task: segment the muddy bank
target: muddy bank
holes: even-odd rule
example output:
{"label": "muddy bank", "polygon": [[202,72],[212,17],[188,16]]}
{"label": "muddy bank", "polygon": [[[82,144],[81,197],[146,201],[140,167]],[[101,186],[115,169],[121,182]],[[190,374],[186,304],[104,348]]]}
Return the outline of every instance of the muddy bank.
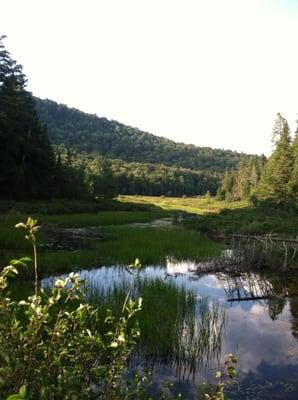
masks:
{"label": "muddy bank", "polygon": [[42,230],[46,237],[46,241],[40,245],[43,249],[50,250],[63,250],[72,251],[82,249],[91,249],[97,241],[101,241],[105,239],[104,233],[100,232],[98,227],[78,228],[63,228],[56,225],[49,224],[43,226]]}

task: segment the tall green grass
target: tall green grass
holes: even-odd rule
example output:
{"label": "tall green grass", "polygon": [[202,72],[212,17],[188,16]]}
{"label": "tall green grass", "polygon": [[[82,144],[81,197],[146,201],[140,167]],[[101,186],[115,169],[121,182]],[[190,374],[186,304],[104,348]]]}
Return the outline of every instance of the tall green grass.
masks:
{"label": "tall green grass", "polygon": [[120,286],[115,285],[106,290],[104,290],[97,286],[91,286],[90,293],[91,302],[100,306],[99,325],[103,322],[106,316],[105,311],[108,308],[112,310],[114,315],[120,317],[123,304],[128,292],[134,298],[141,296],[143,300],[142,312],[137,316],[141,334],[140,342],[132,358],[132,363],[140,357],[150,365],[165,364],[174,367],[180,376],[186,378],[194,375],[198,368],[206,367],[212,361],[218,359],[220,353],[222,336],[224,328],[224,314],[217,304],[210,305],[206,299],[198,301],[192,292],[178,286],[172,281],[165,282],[163,279],[135,279],[133,283],[123,282]]}
{"label": "tall green grass", "polygon": [[[41,276],[55,274],[104,265],[120,264],[125,265],[131,264],[136,258],[140,259],[142,265],[159,264],[164,265],[167,257],[173,257],[177,260],[190,260],[197,261],[219,255],[224,247],[212,241],[194,231],[177,228],[160,229],[152,228],[139,228],[124,226],[105,226],[103,233],[107,240],[91,240],[87,249],[82,248],[70,251],[66,250],[46,250],[39,247],[39,267]],[[3,265],[13,258],[26,255],[31,255],[31,249],[28,243],[24,240],[24,236],[16,229],[7,229],[1,246],[5,243],[7,247],[1,249],[0,254]],[[24,277],[30,278],[32,272],[30,268],[24,269],[19,274]]]}
{"label": "tall green grass", "polygon": [[141,228],[117,227],[111,227],[106,230],[116,239],[100,242],[97,247],[102,262],[110,264],[115,263],[128,264],[137,257],[144,265],[153,264],[165,264],[167,257],[173,257],[178,260],[200,260],[211,257],[217,256],[221,253],[223,246],[212,241],[192,230],[175,229],[171,228],[167,229]]}
{"label": "tall green grass", "polygon": [[163,218],[169,216],[169,213],[161,210],[162,211],[105,211],[94,214],[82,213],[78,214],[56,215],[43,215],[38,217],[42,224],[49,223],[65,227],[80,227],[95,226],[118,225],[128,224],[132,223],[141,222],[148,222],[152,221],[156,219]]}

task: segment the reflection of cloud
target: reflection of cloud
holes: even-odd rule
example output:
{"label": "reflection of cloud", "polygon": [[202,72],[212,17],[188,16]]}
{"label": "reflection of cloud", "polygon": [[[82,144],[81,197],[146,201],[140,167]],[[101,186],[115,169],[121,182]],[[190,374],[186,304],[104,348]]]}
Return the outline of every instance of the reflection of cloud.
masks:
{"label": "reflection of cloud", "polygon": [[263,362],[269,365],[281,365],[297,364],[298,360],[298,354],[292,357],[288,356],[290,347],[298,350],[297,342],[293,340],[291,332],[290,313],[288,305],[285,308],[283,312],[278,319],[273,322],[268,314],[268,307],[260,304],[254,304],[249,312],[242,309],[239,305],[232,307],[227,311],[229,322],[225,334],[222,354],[234,353],[239,357],[239,370],[245,373],[252,372],[257,372],[260,365]]}
{"label": "reflection of cloud", "polygon": [[205,286],[211,288],[218,289],[222,289],[222,285],[220,281],[219,281],[215,275],[208,275],[208,276],[201,279],[201,281],[203,281]]}
{"label": "reflection of cloud", "polygon": [[167,257],[166,260],[166,271],[168,275],[185,274],[193,272],[197,270],[197,264],[193,262],[189,261],[177,261],[171,257]]}
{"label": "reflection of cloud", "polygon": [[258,304],[253,304],[250,310],[251,314],[261,315],[267,313],[267,307],[263,307],[265,306],[260,304],[256,303]]}

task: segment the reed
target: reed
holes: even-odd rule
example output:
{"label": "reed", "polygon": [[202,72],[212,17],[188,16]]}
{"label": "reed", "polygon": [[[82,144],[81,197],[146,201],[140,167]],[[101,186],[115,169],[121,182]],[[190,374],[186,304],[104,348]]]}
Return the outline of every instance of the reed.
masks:
{"label": "reed", "polygon": [[147,366],[153,369],[155,365],[164,364],[172,367],[181,378],[188,379],[194,376],[198,369],[205,368],[214,360],[218,360],[221,349],[221,343],[224,327],[224,313],[217,304],[210,304],[207,299],[197,300],[194,294],[181,286],[177,286],[174,281],[165,281],[161,279],[142,279],[138,277],[132,281],[124,281],[119,285],[114,284],[107,289],[103,289],[98,282],[91,284],[89,293],[90,302],[100,306],[99,326],[102,326],[106,316],[105,312],[107,308],[111,309],[114,315],[120,317],[123,303],[128,292],[132,298],[142,297],[143,301],[142,312],[137,317],[141,335],[139,345],[135,350],[131,362],[132,366],[136,366],[141,358]]}

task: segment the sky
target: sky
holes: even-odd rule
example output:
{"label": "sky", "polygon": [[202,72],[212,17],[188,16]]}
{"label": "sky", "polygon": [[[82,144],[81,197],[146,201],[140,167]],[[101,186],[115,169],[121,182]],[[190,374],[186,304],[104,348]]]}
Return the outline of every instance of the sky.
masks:
{"label": "sky", "polygon": [[0,34],[8,35],[5,44],[13,58],[23,65],[24,71],[28,78],[28,89],[41,98],[48,98],[81,110],[121,122],[148,132],[182,142],[243,152],[269,155],[272,150],[271,141],[272,128],[277,112],[281,112],[295,132],[298,112],[298,0],[16,0],[0,0]]}

